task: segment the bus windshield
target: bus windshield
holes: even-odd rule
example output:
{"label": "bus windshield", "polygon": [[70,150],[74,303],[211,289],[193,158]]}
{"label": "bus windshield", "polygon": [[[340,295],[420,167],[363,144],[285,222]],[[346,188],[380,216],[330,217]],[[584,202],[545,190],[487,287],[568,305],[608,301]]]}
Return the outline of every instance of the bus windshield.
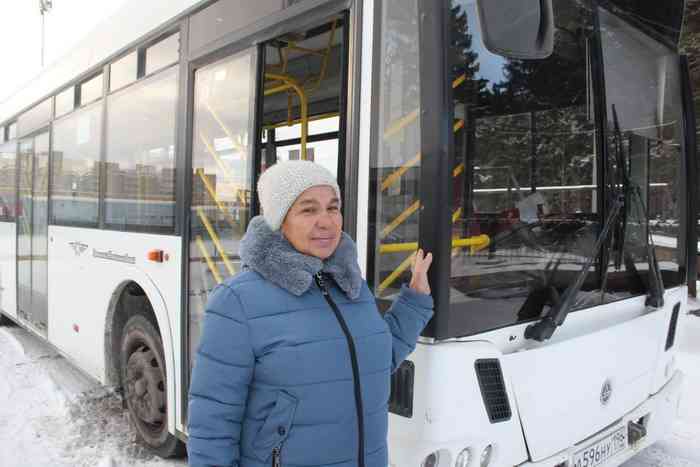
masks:
{"label": "bus windshield", "polygon": [[[653,241],[666,288],[682,283],[682,209],[682,168],[677,54],[603,9],[595,10],[586,2],[566,0],[554,1],[555,45],[552,56],[539,60],[506,59],[483,48],[474,0],[451,0],[452,41],[450,45],[454,119],[454,149],[450,297],[450,336],[468,335],[540,318],[554,305],[591,256],[610,204],[615,172],[624,171],[639,190],[645,207],[626,202],[623,214],[625,228],[612,233],[603,254],[595,260],[573,302],[572,311],[647,293],[649,286],[649,240]],[[591,59],[602,54],[605,100],[596,95],[603,86],[594,86]],[[608,151],[601,151],[596,116],[604,112],[607,117],[605,131]],[[488,236],[488,246],[464,248],[458,240]],[[612,105],[619,116],[620,132],[614,132]],[[597,14],[601,27],[598,37],[593,22]],[[596,102],[607,102],[607,109],[596,108]]]}

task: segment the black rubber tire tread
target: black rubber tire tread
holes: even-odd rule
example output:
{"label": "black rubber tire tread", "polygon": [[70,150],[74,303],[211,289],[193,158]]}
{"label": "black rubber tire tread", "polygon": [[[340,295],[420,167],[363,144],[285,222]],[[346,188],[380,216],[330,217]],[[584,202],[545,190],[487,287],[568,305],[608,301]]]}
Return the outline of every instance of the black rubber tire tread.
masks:
{"label": "black rubber tire tread", "polygon": [[[142,315],[138,314],[131,317],[125,325],[120,348],[120,372],[121,382],[125,381],[127,364],[130,356],[138,346],[144,344],[154,351],[165,380],[165,366],[162,343],[159,333],[149,319]],[[124,396],[132,421],[132,425],[136,430],[139,440],[161,458],[177,458],[186,456],[186,448],[184,443],[167,431],[167,397],[166,401],[166,416],[162,431],[156,436],[146,430],[140,423],[128,402],[127,389],[124,384]],[[167,389],[167,380],[165,385]]]}

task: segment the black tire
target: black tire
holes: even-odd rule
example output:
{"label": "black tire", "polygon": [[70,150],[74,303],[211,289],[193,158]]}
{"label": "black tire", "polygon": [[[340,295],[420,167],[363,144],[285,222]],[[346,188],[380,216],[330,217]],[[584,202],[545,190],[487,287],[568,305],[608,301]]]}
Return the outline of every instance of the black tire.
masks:
{"label": "black tire", "polygon": [[126,403],[133,425],[141,441],[159,456],[165,458],[185,456],[185,444],[168,432],[167,384],[161,337],[152,323],[143,315],[135,315],[127,321],[122,335],[120,361],[120,375]]}

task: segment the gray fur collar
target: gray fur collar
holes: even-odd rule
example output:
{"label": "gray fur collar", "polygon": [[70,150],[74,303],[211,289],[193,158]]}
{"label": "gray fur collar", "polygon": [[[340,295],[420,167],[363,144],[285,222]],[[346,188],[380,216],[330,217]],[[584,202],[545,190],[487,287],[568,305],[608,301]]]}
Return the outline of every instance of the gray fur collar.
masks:
{"label": "gray fur collar", "polygon": [[240,256],[244,265],[252,269],[268,280],[299,297],[310,288],[315,274],[321,271],[331,275],[336,283],[350,299],[358,299],[362,284],[361,272],[359,268],[356,247],[351,238],[343,232],[341,240],[334,254],[325,261],[299,252],[284,238],[280,231],[272,231],[261,215],[252,219],[240,244]]}

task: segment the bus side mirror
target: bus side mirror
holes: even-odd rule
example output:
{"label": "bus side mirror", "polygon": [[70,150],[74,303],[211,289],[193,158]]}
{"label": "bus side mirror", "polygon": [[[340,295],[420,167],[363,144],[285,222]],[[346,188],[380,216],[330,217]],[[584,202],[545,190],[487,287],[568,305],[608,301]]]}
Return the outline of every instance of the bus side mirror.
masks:
{"label": "bus side mirror", "polygon": [[552,0],[476,0],[478,18],[481,28],[484,45],[491,52],[508,58],[519,59],[543,59],[548,57],[552,54],[554,45],[554,18],[552,4]]}

